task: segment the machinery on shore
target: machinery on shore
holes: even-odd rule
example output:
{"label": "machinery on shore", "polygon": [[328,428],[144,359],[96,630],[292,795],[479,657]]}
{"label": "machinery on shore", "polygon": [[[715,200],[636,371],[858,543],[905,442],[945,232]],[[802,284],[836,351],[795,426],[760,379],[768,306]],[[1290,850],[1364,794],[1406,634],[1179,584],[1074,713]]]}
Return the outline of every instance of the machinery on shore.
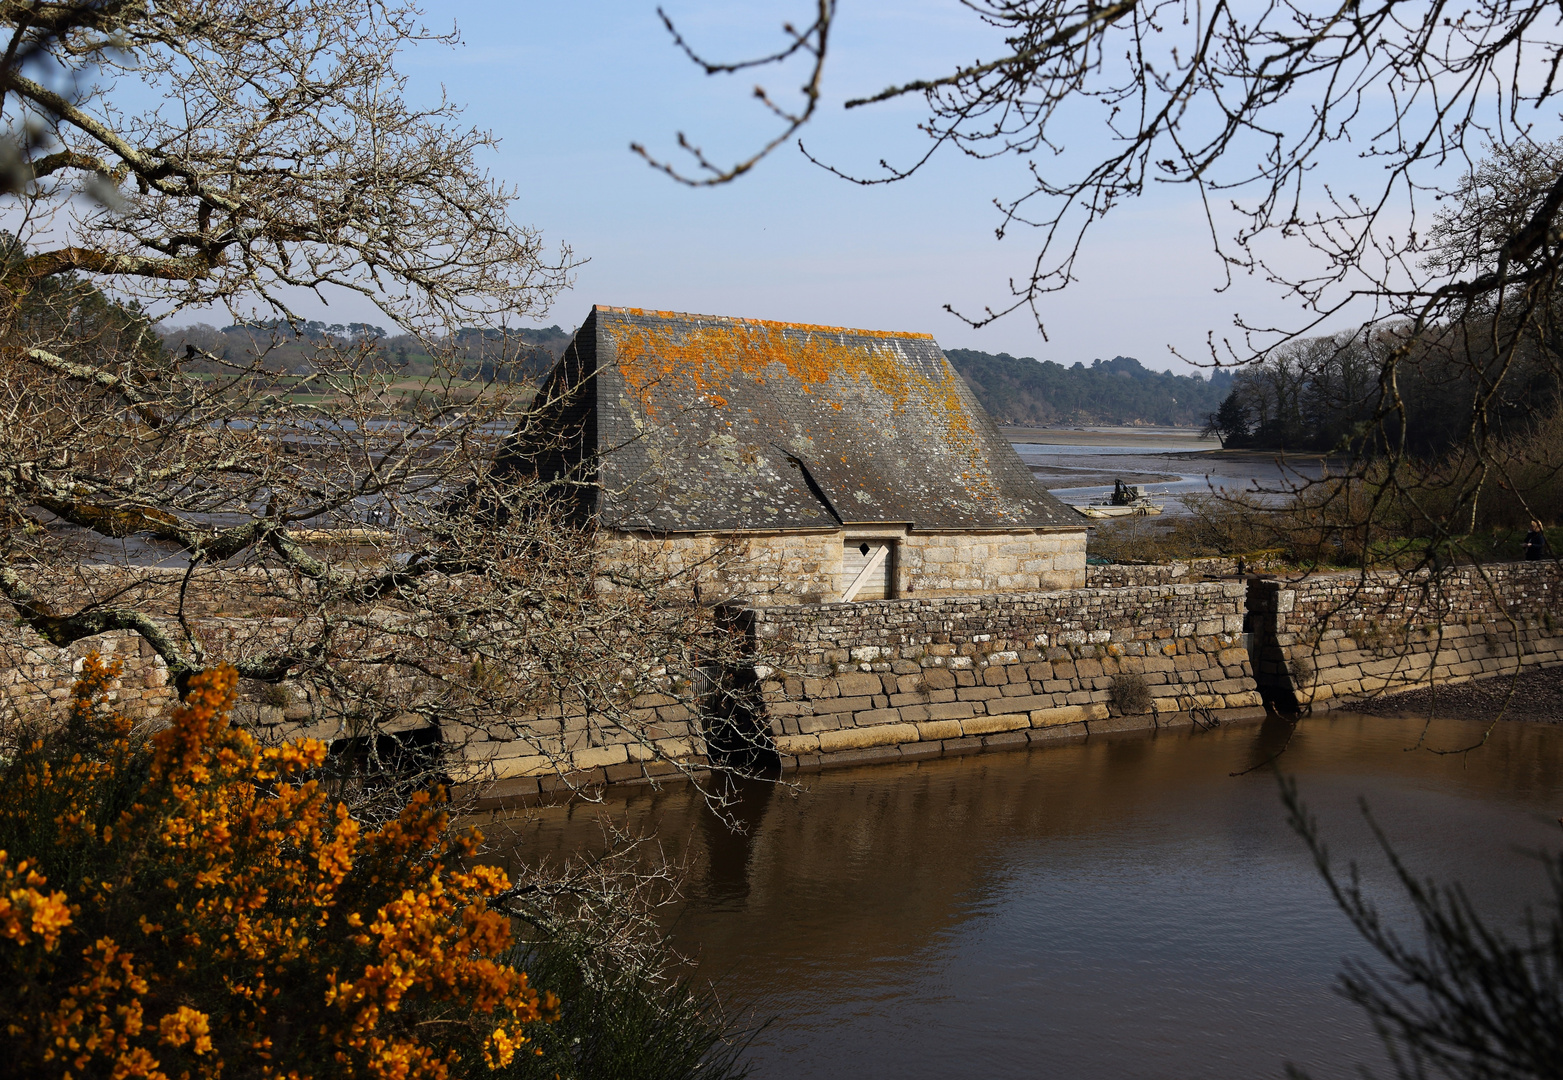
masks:
{"label": "machinery on shore", "polygon": [[1144,486],[1126,484],[1121,480],[1115,480],[1113,492],[1108,499],[1098,503],[1070,504],[1072,508],[1089,518],[1112,518],[1157,515],[1163,513],[1164,503],[1154,502]]}

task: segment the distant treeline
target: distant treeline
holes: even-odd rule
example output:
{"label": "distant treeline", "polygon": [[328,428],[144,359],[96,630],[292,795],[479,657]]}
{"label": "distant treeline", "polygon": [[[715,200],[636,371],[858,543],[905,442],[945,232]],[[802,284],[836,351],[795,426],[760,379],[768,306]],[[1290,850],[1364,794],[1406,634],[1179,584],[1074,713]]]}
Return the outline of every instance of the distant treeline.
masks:
{"label": "distant treeline", "polygon": [[313,360],[323,348],[351,347],[368,349],[389,369],[409,377],[428,376],[438,367],[468,379],[485,382],[534,382],[547,374],[572,337],[557,325],[545,328],[522,328],[503,331],[462,328],[435,347],[450,350],[437,360],[415,336],[404,334],[389,335],[380,327],[366,323],[330,324],[312,320],[293,327],[281,319],[219,328],[202,323],[184,327],[158,326],[165,350],[186,355],[188,371],[218,371],[262,357],[265,369],[305,375],[313,370]]}
{"label": "distant treeline", "polygon": [[1079,362],[1067,367],[1058,363],[962,349],[946,349],[945,354],[984,407],[1000,423],[1034,426],[1068,424],[1201,426],[1231,393],[1233,376],[1225,370],[1216,370],[1208,380],[1196,374],[1180,375],[1147,369],[1134,358],[1119,356],[1107,361],[1095,360],[1089,367]]}
{"label": "distant treeline", "polygon": [[1458,327],[1395,360],[1393,390],[1404,409],[1378,421],[1388,384],[1380,380],[1388,355],[1400,344],[1392,327],[1373,338],[1345,334],[1294,341],[1273,352],[1261,363],[1238,370],[1228,395],[1207,420],[1207,431],[1218,436],[1225,447],[1286,450],[1381,449],[1404,442],[1406,451],[1428,458],[1444,454],[1471,437],[1477,401],[1484,407],[1479,426],[1494,437],[1521,436],[1558,408],[1557,362],[1550,349],[1520,347],[1496,359],[1487,358],[1473,335]]}

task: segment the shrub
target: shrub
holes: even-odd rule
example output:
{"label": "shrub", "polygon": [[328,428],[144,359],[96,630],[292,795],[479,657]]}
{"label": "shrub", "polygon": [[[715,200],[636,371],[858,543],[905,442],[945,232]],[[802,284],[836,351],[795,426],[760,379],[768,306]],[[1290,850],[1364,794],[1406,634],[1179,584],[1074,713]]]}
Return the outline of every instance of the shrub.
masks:
{"label": "shrub", "polygon": [[419,793],[378,829],[363,825],[308,777],[324,760],[325,748],[311,739],[265,750],[228,722],[237,679],[230,667],[198,674],[164,729],[146,738],[101,702],[118,670],[89,656],[62,729],[25,738],[0,776],[0,1048],[13,1074],[31,1076],[197,1077],[246,1076],[445,1078],[511,1065],[529,1025],[555,1009],[505,957],[512,944],[509,920],[489,903],[509,887],[505,874],[490,866],[463,867],[479,837],[449,838],[440,793]]}
{"label": "shrub", "polygon": [[1140,714],[1150,711],[1152,704],[1152,697],[1147,683],[1143,676],[1130,673],[1122,673],[1113,677],[1109,693],[1111,703],[1124,715]]}
{"label": "shrub", "polygon": [[1288,663],[1288,670],[1294,687],[1299,689],[1306,688],[1312,685],[1316,677],[1316,667],[1311,657],[1304,655],[1299,655],[1291,658]]}
{"label": "shrub", "polygon": [[[556,989],[563,1000],[557,1020],[534,1031],[536,1053],[517,1055],[503,1080],[584,1080],[609,1077],[624,1080],[682,1080],[696,1075],[707,1080],[742,1080],[749,1072],[742,1056],[756,1030],[739,1030],[723,1011],[712,990],[625,963],[585,935],[571,930],[545,932],[533,926],[517,956],[537,985]],[[660,954],[666,946],[653,946]]]}

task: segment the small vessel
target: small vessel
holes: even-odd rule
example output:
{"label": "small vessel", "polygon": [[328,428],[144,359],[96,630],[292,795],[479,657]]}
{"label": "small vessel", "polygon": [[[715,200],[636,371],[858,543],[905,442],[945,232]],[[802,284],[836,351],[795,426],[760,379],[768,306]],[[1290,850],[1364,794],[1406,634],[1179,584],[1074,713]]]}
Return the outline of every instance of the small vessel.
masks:
{"label": "small vessel", "polygon": [[1068,504],[1088,518],[1112,518],[1155,515],[1162,513],[1165,504],[1153,502],[1144,486],[1126,484],[1120,480],[1115,480],[1114,491],[1108,499],[1100,503]]}

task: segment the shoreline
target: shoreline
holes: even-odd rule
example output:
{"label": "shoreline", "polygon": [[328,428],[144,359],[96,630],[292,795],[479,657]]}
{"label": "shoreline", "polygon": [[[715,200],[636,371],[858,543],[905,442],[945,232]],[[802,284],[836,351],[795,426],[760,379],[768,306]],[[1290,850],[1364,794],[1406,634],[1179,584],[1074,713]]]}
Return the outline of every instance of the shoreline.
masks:
{"label": "shoreline", "polygon": [[1196,428],[1106,428],[1097,430],[1017,427],[999,427],[1000,432],[1009,442],[1036,445],[1101,446],[1162,446],[1187,442],[1191,451],[1213,448],[1214,439],[1201,439]]}
{"label": "shoreline", "polygon": [[1435,718],[1485,724],[1498,720],[1554,724],[1563,723],[1563,667],[1526,666],[1518,672],[1501,672],[1462,682],[1408,690],[1396,694],[1360,700],[1346,699],[1331,704],[1329,711],[1393,718],[1426,719]]}

